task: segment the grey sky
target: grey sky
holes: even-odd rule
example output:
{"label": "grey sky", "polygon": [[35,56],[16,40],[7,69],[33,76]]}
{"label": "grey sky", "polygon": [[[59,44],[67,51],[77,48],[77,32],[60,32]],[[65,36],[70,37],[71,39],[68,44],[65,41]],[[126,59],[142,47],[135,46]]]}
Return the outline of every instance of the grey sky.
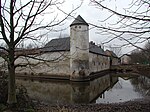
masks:
{"label": "grey sky", "polygon": [[[90,0],[66,0],[66,2],[62,5],[61,9],[66,12],[68,12],[78,6],[79,6],[82,1],[83,1],[83,3],[81,7],[77,10],[76,10],[74,14],[72,14],[75,18],[77,15],[81,15],[84,18],[86,22],[101,26],[102,25],[106,25],[110,23],[115,23],[118,18],[115,16],[112,17],[109,21],[105,22],[99,22],[105,20],[110,14],[109,12],[103,9],[99,9],[99,7],[92,6],[94,5],[90,3]],[[122,8],[127,8],[131,2],[131,0],[107,0],[107,2],[105,4],[110,8],[121,13],[125,13],[125,10]],[[96,44],[100,44],[106,40],[107,40],[107,36],[105,36],[97,34],[98,31],[97,28],[94,28],[90,30],[90,41],[94,41]],[[125,43],[124,41],[115,40],[106,45],[104,45],[106,50],[108,46],[116,46],[121,45]],[[70,34],[69,30],[69,26],[73,20],[73,19],[75,19],[70,17],[66,22],[65,26],[67,27],[68,25],[68,28],[65,33],[63,30],[63,34],[64,33]],[[134,48],[135,47],[131,47],[127,46],[129,47],[123,47],[122,50],[122,54],[127,53],[133,50]],[[61,14],[59,15],[63,17],[63,16],[62,12]],[[143,43],[142,45],[139,46],[143,46]],[[89,27],[92,28],[92,26]]]}
{"label": "grey sky", "polygon": [[[70,25],[74,19],[73,16],[74,17],[78,17],[76,16],[81,15],[87,23],[89,23],[101,26],[103,25],[104,26],[110,25],[110,23],[115,23],[118,18],[116,16],[112,16],[107,22],[100,22],[104,20],[109,16],[110,16],[110,12],[107,11],[98,7],[95,7],[92,3],[91,5],[90,0],[67,0],[62,4],[57,6],[66,13],[68,13],[70,12],[77,7],[82,3],[81,7],[72,13],[72,15],[73,17],[69,17],[64,23],[54,28],[57,30],[59,30],[56,32],[52,32],[50,31],[48,35],[47,34],[48,40],[46,38],[43,42],[43,43],[48,41],[49,40],[53,39],[51,38],[56,38],[60,36],[62,37],[67,34],[68,35],[70,35]],[[125,8],[129,7],[129,5],[132,0],[105,0],[107,1],[103,4],[110,8],[121,13],[126,13],[124,9]],[[44,23],[49,23],[56,15],[58,20],[59,20],[63,19],[66,15],[60,11],[54,6],[49,9],[46,10],[47,13],[43,16],[37,18],[37,21],[43,19],[44,21]],[[99,31],[98,32],[97,28],[92,28],[94,27],[90,25],[90,32],[89,30],[90,37],[90,41],[94,41],[96,44],[100,44],[108,40],[108,37],[103,35],[97,34]],[[115,40],[103,46],[105,46],[105,49],[107,49],[107,46],[115,46],[120,45],[125,43],[124,41],[116,40]],[[122,49],[122,53],[127,53],[133,50],[133,47],[125,47]],[[65,28],[66,30],[59,31],[60,30]],[[58,0],[58,2],[64,1],[62,0]],[[44,30],[41,30],[43,31],[39,33],[44,33]],[[18,4],[19,6],[19,2],[17,2]],[[10,0],[6,1],[9,2],[9,1]],[[22,1],[25,2],[27,1]],[[50,13],[53,12],[55,13]],[[128,36],[127,34],[126,36]],[[142,11],[142,8],[141,9]]]}

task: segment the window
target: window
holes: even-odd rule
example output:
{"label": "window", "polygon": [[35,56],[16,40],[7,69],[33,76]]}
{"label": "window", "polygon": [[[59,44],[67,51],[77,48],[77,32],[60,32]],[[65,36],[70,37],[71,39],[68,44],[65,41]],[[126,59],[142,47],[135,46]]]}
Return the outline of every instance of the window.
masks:
{"label": "window", "polygon": [[77,26],[74,27],[77,28]]}
{"label": "window", "polygon": [[81,26],[78,27],[81,28]]}

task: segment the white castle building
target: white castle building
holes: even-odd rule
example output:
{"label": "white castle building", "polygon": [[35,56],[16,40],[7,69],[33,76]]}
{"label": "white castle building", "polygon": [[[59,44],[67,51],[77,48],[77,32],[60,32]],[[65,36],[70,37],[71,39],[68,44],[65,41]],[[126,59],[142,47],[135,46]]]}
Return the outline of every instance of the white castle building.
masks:
{"label": "white castle building", "polygon": [[70,37],[61,38],[53,39],[45,45],[45,47],[39,50],[41,51],[39,52],[43,52],[38,55],[36,53],[36,58],[38,57],[39,59],[48,60],[44,62],[33,59],[28,58],[28,61],[24,58],[23,57],[16,60],[16,63],[25,63],[29,62],[33,64],[34,66],[19,67],[16,70],[17,73],[29,74],[50,76],[67,77],[72,80],[81,79],[83,79],[87,77],[92,73],[93,73],[110,69],[110,56],[106,55],[104,51],[101,47],[96,45],[92,42],[89,43],[89,26],[87,22],[79,15],[72,23],[70,26]]}

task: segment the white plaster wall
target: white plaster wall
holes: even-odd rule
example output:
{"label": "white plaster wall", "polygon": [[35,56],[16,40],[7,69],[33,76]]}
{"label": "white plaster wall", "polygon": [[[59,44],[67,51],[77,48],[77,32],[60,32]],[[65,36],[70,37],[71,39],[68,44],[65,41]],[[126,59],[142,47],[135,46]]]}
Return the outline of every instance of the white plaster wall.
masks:
{"label": "white plaster wall", "polygon": [[[20,67],[16,68],[16,72],[19,73],[27,73],[41,74],[41,73],[45,75],[45,74],[58,75],[70,75],[71,71],[70,66],[70,53],[69,51],[67,52],[59,52],[47,53],[43,54],[40,56],[38,56],[38,58],[50,61],[51,62],[44,62],[37,60],[29,58],[28,57],[28,61],[23,57],[20,57],[20,58],[16,60],[15,64],[27,64],[28,62],[29,60],[30,64],[34,64],[34,66],[32,66]],[[89,53],[89,71],[91,72],[95,72],[103,70],[105,70],[109,69],[110,62],[110,58],[106,56],[99,55],[91,53]]]}
{"label": "white plaster wall", "polygon": [[84,25],[73,25],[75,26],[71,26],[70,35],[71,39],[70,37],[70,46],[71,52],[70,52],[73,59],[79,59],[83,60],[83,58],[88,59],[89,51],[89,35],[88,26]]}
{"label": "white plaster wall", "polygon": [[90,53],[89,58],[90,72],[95,72],[103,70],[106,70],[110,68],[110,58],[106,56],[99,55],[92,53]]}
{"label": "white plaster wall", "polygon": [[77,75],[79,71],[83,69],[85,70],[85,71],[89,69],[89,33],[88,26],[86,25],[73,25],[72,27],[71,25],[70,34],[70,53],[71,57],[70,62],[71,73],[75,73],[76,74],[77,72]]}
{"label": "white plaster wall", "polygon": [[36,57],[39,58],[42,60],[48,60],[46,61],[45,62],[29,58],[28,57],[28,61],[26,58],[22,57],[18,58],[15,63],[18,64],[18,63],[21,64],[27,64],[29,61],[32,66],[20,67],[19,66],[16,70],[17,73],[26,73],[24,72],[28,73],[41,74],[49,74],[54,75],[52,74],[59,75],[71,75],[69,74],[70,72],[70,53],[68,52],[54,52],[52,53],[48,52],[50,53],[45,53],[39,56]]}

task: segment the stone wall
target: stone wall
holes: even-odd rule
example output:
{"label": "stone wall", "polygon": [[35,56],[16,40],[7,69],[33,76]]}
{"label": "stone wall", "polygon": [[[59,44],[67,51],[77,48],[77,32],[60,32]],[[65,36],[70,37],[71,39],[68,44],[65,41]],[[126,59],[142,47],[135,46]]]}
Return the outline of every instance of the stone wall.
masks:
{"label": "stone wall", "polygon": [[81,71],[85,73],[82,74],[87,75],[89,75],[89,70],[88,72],[89,68],[89,30],[87,25],[73,25],[72,27],[71,25],[70,34],[70,53],[71,57],[70,62],[70,68],[72,73],[72,77],[76,77],[77,76],[78,78],[80,70]]}
{"label": "stone wall", "polygon": [[106,56],[96,54],[90,53],[89,58],[90,72],[96,72],[109,69],[110,67],[110,58]]}
{"label": "stone wall", "polygon": [[[28,63],[30,63],[30,67],[29,65],[16,68],[16,73],[36,74],[43,74],[60,75],[69,75],[71,74],[70,65],[70,52],[55,52],[51,53],[49,52],[36,57],[36,58],[40,58],[42,60],[49,60],[45,62],[29,58],[21,57],[17,59],[15,63],[17,64],[24,65]],[[92,72],[96,72],[109,69],[110,67],[110,58],[106,56],[90,53],[89,54],[89,69],[90,73]]]}
{"label": "stone wall", "polygon": [[[37,58],[41,59],[39,60],[37,60],[29,58],[28,59],[24,57],[19,57],[21,58],[17,59],[15,63],[18,64],[18,63],[23,65],[29,63],[30,65],[24,67],[20,67],[16,68],[16,72],[19,73],[39,74],[43,74],[60,75],[70,75],[70,59],[69,52],[65,51],[67,52],[53,52],[45,53],[41,55],[36,57]],[[48,60],[46,61],[41,61],[43,60]]]}
{"label": "stone wall", "polygon": [[[64,52],[53,52],[45,53],[39,56],[34,57],[34,58],[38,58],[42,60],[48,60],[44,62],[44,61],[37,60],[30,58],[21,57],[16,60],[15,64],[25,65],[29,63],[30,65],[19,67],[16,68],[16,73],[31,74],[39,74],[50,75],[48,74],[55,75],[61,75],[66,76],[71,75],[70,62],[70,52],[68,51]],[[90,53],[89,54],[89,69],[90,73],[92,72],[96,72],[109,69],[110,67],[110,58],[106,56]],[[115,60],[114,63],[116,63]]]}

